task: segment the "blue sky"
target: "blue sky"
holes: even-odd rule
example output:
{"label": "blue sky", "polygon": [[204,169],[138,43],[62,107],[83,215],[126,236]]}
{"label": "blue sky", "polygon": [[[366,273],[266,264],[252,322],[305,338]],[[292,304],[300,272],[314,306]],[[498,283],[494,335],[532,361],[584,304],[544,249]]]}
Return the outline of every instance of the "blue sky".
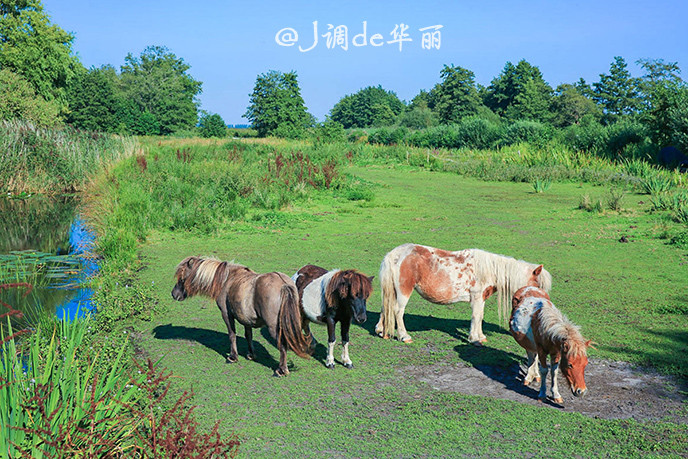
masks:
{"label": "blue sky", "polygon": [[[561,83],[572,83],[583,77],[589,82],[599,81],[599,73],[607,73],[614,56],[623,56],[634,74],[640,76],[635,60],[642,58],[659,58],[680,63],[688,80],[688,2],[684,0],[626,1],[610,0],[515,0],[395,1],[258,1],[210,0],[195,2],[176,0],[42,0],[54,23],[75,34],[74,49],[86,67],[111,64],[119,69],[128,53],[138,54],[148,45],[164,45],[191,65],[190,74],[203,83],[202,108],[221,115],[228,124],[247,123],[243,116],[257,75],[270,70],[297,71],[303,96],[309,111],[321,120],[341,97],[370,85],[380,85],[397,93],[400,98],[408,101],[421,89],[431,89],[439,80],[439,73],[445,63],[459,65],[474,71],[477,82],[486,85],[503,69],[505,63],[525,59],[540,68],[547,82],[554,87]],[[351,38],[362,31],[363,20],[367,22],[367,39],[378,32],[389,42],[396,24],[407,24],[410,42],[404,42],[400,52],[398,43],[352,47]],[[348,26],[349,50],[326,48],[327,24]],[[442,24],[440,49],[422,49],[420,28]],[[293,28],[299,35],[299,42],[292,47],[279,46],[274,39],[278,31],[287,27]],[[313,45],[313,21],[318,21],[319,44],[307,52],[300,52],[298,46],[307,49]]]}

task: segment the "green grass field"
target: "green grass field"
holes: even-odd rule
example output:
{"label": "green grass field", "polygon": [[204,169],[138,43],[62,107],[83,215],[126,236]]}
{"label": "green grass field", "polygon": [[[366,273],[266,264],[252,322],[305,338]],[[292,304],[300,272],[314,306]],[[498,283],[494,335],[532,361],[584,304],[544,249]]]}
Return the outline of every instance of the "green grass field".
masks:
{"label": "green grass field", "polygon": [[[214,301],[200,297],[176,303],[170,296],[175,265],[187,255],[207,255],[244,264],[259,272],[278,270],[290,275],[307,262],[330,268],[356,268],[375,276],[385,252],[402,243],[415,242],[453,250],[475,247],[544,264],[554,277],[552,299],[597,345],[590,357],[632,362],[683,378],[688,377],[688,297],[685,292],[688,267],[686,253],[658,238],[665,224],[649,213],[648,196],[627,194],[621,212],[592,213],[577,209],[581,195],[603,196],[609,188],[575,183],[554,183],[548,191],[536,194],[528,183],[486,182],[407,166],[347,166],[346,172],[372,185],[374,199],[357,201],[320,193],[295,203],[266,223],[265,219],[207,236],[181,231],[154,231],[139,251],[146,268],[140,272],[140,283],[152,285],[162,311],[151,320],[134,322],[140,349],[178,376],[177,390],[194,388],[197,418],[208,428],[220,419],[222,432],[236,432],[242,438],[241,457],[383,457],[534,456],[538,457],[688,455],[686,424],[595,419],[546,407],[435,390],[404,369],[428,370],[462,362],[471,365],[488,364],[506,368],[525,355],[498,320],[494,298],[487,302],[484,330],[488,338],[487,347],[478,350],[466,342],[471,309],[465,302],[450,306],[431,305],[414,293],[407,308],[406,323],[415,343],[407,345],[373,336],[380,309],[379,283],[368,303],[369,319],[363,326],[352,325],[350,350],[355,369],[324,367],[326,328],[311,326],[318,345],[313,359],[304,360],[290,354],[290,377],[271,378],[279,354],[265,331],[255,334],[257,361],[247,361],[242,329],[238,340],[240,361],[228,366],[224,358],[229,349],[225,327]],[[625,235],[630,243],[618,242]]]}

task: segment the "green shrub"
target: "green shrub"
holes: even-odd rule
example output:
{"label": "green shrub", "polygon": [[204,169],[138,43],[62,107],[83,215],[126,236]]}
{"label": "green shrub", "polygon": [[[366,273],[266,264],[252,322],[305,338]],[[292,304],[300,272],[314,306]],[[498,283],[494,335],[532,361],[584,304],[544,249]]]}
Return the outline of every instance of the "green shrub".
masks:
{"label": "green shrub", "polygon": [[534,121],[516,121],[506,127],[499,140],[499,145],[509,145],[519,143],[529,143],[542,148],[553,136],[553,130],[550,126]]}
{"label": "green shrub", "polygon": [[328,118],[323,123],[319,123],[314,129],[313,135],[317,144],[342,142],[346,140],[346,132],[343,126],[339,123]]}
{"label": "green shrub", "polygon": [[605,148],[608,153],[613,157],[624,157],[624,149],[632,144],[639,144],[645,140],[648,135],[647,128],[638,122],[625,120],[622,120],[607,127],[607,140]]}

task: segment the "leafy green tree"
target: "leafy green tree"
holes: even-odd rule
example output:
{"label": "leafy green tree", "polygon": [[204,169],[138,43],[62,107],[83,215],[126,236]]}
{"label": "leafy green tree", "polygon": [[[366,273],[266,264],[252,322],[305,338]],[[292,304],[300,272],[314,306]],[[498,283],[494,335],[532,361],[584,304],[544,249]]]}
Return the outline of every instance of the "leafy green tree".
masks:
{"label": "leafy green tree", "polygon": [[601,111],[597,105],[590,99],[582,94],[577,86],[569,84],[561,84],[556,89],[554,98],[552,104],[553,117],[552,121],[555,126],[564,127],[579,123],[584,116],[588,115],[598,119],[601,115]]}
{"label": "leafy green tree", "polygon": [[433,102],[434,110],[437,114],[441,123],[446,124],[457,122],[465,117],[474,115],[478,112],[481,105],[482,105],[475,82],[475,77],[473,72],[467,69],[457,66],[451,66],[445,65],[440,74],[442,82],[436,85],[433,89],[430,96]]}
{"label": "leafy green tree", "polygon": [[201,137],[207,138],[214,137],[222,138],[227,136],[227,125],[219,114],[211,114],[204,111],[201,116],[199,130]]}
{"label": "leafy green tree", "polygon": [[66,88],[77,70],[83,67],[72,53],[72,44],[74,37],[56,25],[50,23],[50,19],[44,10],[40,0],[0,0],[0,68],[7,69],[24,77],[33,87],[37,95],[49,102],[55,100],[62,111],[66,110]]}
{"label": "leafy green tree", "polygon": [[124,107],[117,74],[115,69],[111,66],[104,66],[100,68],[92,68],[76,77],[67,92],[70,111],[67,116],[67,122],[81,129],[111,132],[119,132],[122,121]]}
{"label": "leafy green tree", "polygon": [[616,56],[610,67],[610,74],[600,74],[600,82],[593,83],[594,91],[594,99],[603,109],[605,122],[610,123],[616,121],[621,117],[637,113],[641,105],[639,94],[638,80],[631,77],[630,73],[627,69],[627,65],[623,57]]}
{"label": "leafy green tree", "polygon": [[259,136],[275,135],[292,138],[302,136],[306,129],[314,124],[314,119],[307,111],[299,88],[297,73],[293,71],[285,73],[272,70],[257,77],[255,87],[249,98],[250,103],[244,116],[251,122],[253,128],[257,130]]}
{"label": "leafy green tree", "polygon": [[429,91],[422,90],[414,97],[406,108],[407,111],[416,108],[427,108],[434,109],[434,101]]}
{"label": "leafy green tree", "polygon": [[59,106],[56,101],[47,101],[35,93],[33,86],[23,77],[7,69],[2,69],[0,72],[0,120],[9,120],[19,118],[29,121],[42,126],[51,126],[59,123]]}
{"label": "leafy green tree", "polygon": [[681,70],[676,62],[665,62],[661,59],[657,60],[643,59],[638,62],[645,71],[638,84],[642,95],[643,104],[641,116],[641,120],[649,127],[653,141],[660,146],[674,145],[679,146],[683,151],[688,151],[688,86],[680,77]]}
{"label": "leafy green tree", "polygon": [[507,62],[501,74],[493,80],[483,93],[484,97],[483,101],[487,107],[497,114],[511,120],[533,120],[543,122],[549,122],[551,116],[549,110],[552,98],[552,89],[544,80],[539,68],[522,59],[515,67],[511,62]]}
{"label": "leafy green tree", "polygon": [[399,115],[398,120],[399,125],[405,127],[412,129],[423,129],[435,126],[439,124],[439,121],[437,116],[432,110],[425,106],[416,105],[416,106],[406,110]]}
{"label": "leafy green tree", "polygon": [[[157,134],[167,134],[180,130],[193,128],[198,122],[198,102],[196,98],[202,91],[202,84],[187,73],[191,67],[163,46],[149,46],[138,57],[128,54],[122,67],[120,77],[123,98],[134,103],[125,110],[124,122],[132,132],[144,127],[150,130],[156,124],[159,128]],[[136,119],[140,117],[146,118],[142,121]]]}
{"label": "leafy green tree", "polygon": [[380,86],[375,87],[369,86],[352,95],[348,95],[341,99],[332,109],[330,115],[333,120],[339,122],[347,129],[352,127],[361,128],[376,126],[384,126],[393,124],[395,119],[404,109],[405,105],[397,96],[394,92],[385,90]]}

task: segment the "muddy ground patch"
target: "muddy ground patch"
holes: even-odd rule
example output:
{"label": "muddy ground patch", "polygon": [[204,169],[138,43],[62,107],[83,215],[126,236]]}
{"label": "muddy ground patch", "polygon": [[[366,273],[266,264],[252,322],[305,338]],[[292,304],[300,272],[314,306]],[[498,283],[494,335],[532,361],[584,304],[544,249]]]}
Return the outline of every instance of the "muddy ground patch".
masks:
{"label": "muddy ground patch", "polygon": [[[522,385],[524,368],[516,364],[506,367],[483,365],[472,366],[462,363],[425,366],[408,366],[398,371],[406,376],[426,383],[436,390],[499,398],[571,412],[578,412],[587,416],[606,419],[633,419],[641,421],[660,420],[683,423],[688,423],[688,388],[684,382],[672,377],[658,374],[650,370],[637,368],[627,363],[591,359],[586,371],[586,384],[590,393],[582,398],[573,396],[561,375],[559,379],[560,391],[564,400],[563,406],[548,400],[542,403],[537,400],[539,384],[534,382],[529,386]],[[552,393],[548,383],[548,395]]]}

